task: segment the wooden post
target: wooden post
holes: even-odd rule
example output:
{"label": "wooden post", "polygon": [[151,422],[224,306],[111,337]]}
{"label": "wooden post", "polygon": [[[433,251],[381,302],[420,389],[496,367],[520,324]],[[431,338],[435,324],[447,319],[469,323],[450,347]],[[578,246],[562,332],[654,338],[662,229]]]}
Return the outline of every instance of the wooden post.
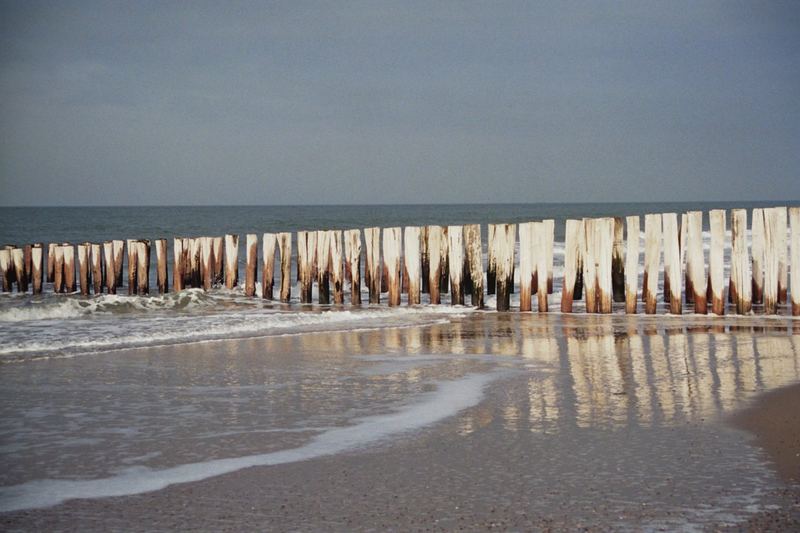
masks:
{"label": "wooden post", "polygon": [[185,255],[183,247],[183,238],[173,238],[173,290],[178,293],[184,289],[185,266]]}
{"label": "wooden post", "polygon": [[748,314],[751,310],[751,292],[753,285],[749,270],[750,266],[747,241],[747,211],[743,209],[733,209],[732,216],[731,232],[732,236],[731,257],[731,291],[737,314]]}
{"label": "wooden post", "polygon": [[24,260],[24,249],[20,248],[15,248],[11,250],[11,254],[17,286],[17,292],[27,292],[28,281],[25,275]]}
{"label": "wooden post", "polygon": [[93,294],[97,295],[102,294],[103,286],[105,281],[104,276],[103,267],[102,248],[100,244],[91,244],[90,248],[91,264],[91,271],[93,286]]}
{"label": "wooden post", "polygon": [[404,227],[404,256],[405,270],[408,274],[408,305],[419,305],[421,302],[421,269],[420,252],[421,232],[419,227],[411,226]]}
{"label": "wooden post", "polygon": [[39,294],[42,292],[43,276],[43,243],[36,243],[32,246],[31,253],[31,269],[30,276],[32,283],[32,294]]}
{"label": "wooden post", "polygon": [[[533,273],[536,267],[534,255],[534,222],[519,223],[519,265],[520,295],[519,299],[521,312],[528,312],[532,310],[532,304],[531,300]],[[540,252],[537,248],[536,253]]]}
{"label": "wooden post", "polygon": [[628,216],[626,219],[626,229],[627,233],[626,250],[625,280],[626,290],[626,314],[634,314],[637,312],[638,292],[639,252],[640,246],[640,220],[639,216]]}
{"label": "wooden post", "polygon": [[262,299],[273,300],[274,278],[274,266],[275,252],[277,240],[277,235],[273,233],[264,233],[262,236]]}
{"label": "wooden post", "polygon": [[495,251],[497,247],[495,243],[497,228],[497,224],[487,224],[487,294],[495,294],[496,286],[496,264]]}
{"label": "wooden post", "polygon": [[246,234],[246,263],[245,280],[244,295],[250,297],[254,296],[257,277],[258,251],[258,239],[256,234]]}
{"label": "wooden post", "polygon": [[441,241],[443,237],[442,227],[433,225],[428,227],[428,248],[430,265],[429,272],[429,292],[431,304],[441,304],[440,289],[440,281],[442,262],[440,255],[442,250]]}
{"label": "wooden post", "polygon": [[[112,263],[115,274],[114,278],[117,287],[123,287],[124,277],[124,271],[123,266],[126,243],[122,240],[113,240],[113,254]],[[106,269],[108,269],[110,265],[106,265]]]}
{"label": "wooden post", "polygon": [[183,286],[191,288],[198,287],[197,283],[194,279],[195,273],[199,273],[199,260],[196,260],[196,256],[195,252],[197,246],[194,239],[190,238],[182,238],[183,245]]}
{"label": "wooden post", "polygon": [[361,305],[361,233],[360,229],[351,229],[345,231],[344,235],[345,243],[345,254],[350,273],[351,300],[351,304],[356,305]]}
{"label": "wooden post", "polygon": [[227,289],[232,289],[238,285],[238,261],[239,235],[226,234],[224,240],[225,283]]}
{"label": "wooden post", "polygon": [[680,250],[680,264],[683,271],[683,278],[685,298],[685,302],[688,304],[694,302],[687,260],[687,245],[689,217],[688,213],[681,213],[680,226],[679,246]]}
{"label": "wooden post", "polygon": [[751,244],[752,250],[752,304],[763,304],[764,277],[765,227],[764,210],[760,208],[754,208],[752,212]]}
{"label": "wooden post", "polygon": [[449,276],[451,299],[451,305],[464,305],[464,290],[463,286],[464,256],[463,230],[462,226],[448,226],[448,254]]}
{"label": "wooden post", "polygon": [[421,293],[429,293],[430,264],[429,259],[429,244],[428,226],[422,226],[420,229],[420,249],[421,271]]}
{"label": "wooden post", "polygon": [[703,211],[691,211],[686,214],[685,225],[686,229],[685,246],[686,270],[686,302],[694,302],[694,312],[700,314],[707,314],[707,277],[705,269],[705,261],[703,247],[703,236],[702,231]]}
{"label": "wooden post", "polygon": [[105,283],[108,294],[116,294],[117,283],[116,278],[116,272],[114,260],[115,256],[114,241],[105,241],[103,244],[103,258],[105,266]]}
{"label": "wooden post", "polygon": [[583,293],[584,281],[583,277],[584,265],[584,255],[586,247],[585,241],[586,239],[585,224],[580,220],[580,225],[577,231],[578,237],[577,250],[576,281],[573,296],[574,301],[583,299]]}
{"label": "wooden post", "polygon": [[718,315],[724,315],[725,311],[724,286],[724,252],[726,225],[726,214],[725,210],[711,210],[709,213],[711,236],[711,244],[709,258],[709,292],[711,293],[712,305],[712,312]]}
{"label": "wooden post", "polygon": [[330,273],[333,286],[334,300],[335,304],[344,304],[344,281],[343,258],[343,236],[341,230],[335,230],[330,232],[331,237],[330,244]]}
{"label": "wooden post", "polygon": [[775,207],[770,209],[775,213],[777,226],[776,227],[776,237],[775,241],[777,248],[778,273],[777,282],[777,300],[778,304],[786,304],[788,300],[788,263],[787,244],[788,220],[786,207]]}
{"label": "wooden post", "polygon": [[482,253],[481,230],[480,224],[469,224],[464,226],[464,230],[466,258],[470,275],[471,287],[471,305],[477,308],[483,308],[483,262]]}
{"label": "wooden post", "polygon": [[598,309],[597,276],[597,249],[597,222],[595,219],[583,218],[585,236],[583,252],[583,275],[585,295],[586,313],[596,313]]}
{"label": "wooden post", "polygon": [[402,231],[400,227],[394,227],[383,229],[383,254],[385,269],[388,275],[387,283],[389,306],[398,306],[401,302],[401,270],[400,255],[402,239]]}
{"label": "wooden post", "polygon": [[126,242],[127,247],[128,265],[128,295],[135,295],[137,292],[137,282],[138,278],[137,273],[137,268],[138,262],[136,256],[137,249],[136,245],[136,241],[132,239],[128,239]]}
{"label": "wooden post", "polygon": [[665,290],[669,288],[669,293],[665,299],[669,304],[670,313],[675,314],[682,314],[682,276],[680,258],[678,218],[676,213],[662,213],[664,252],[664,266]]}
{"label": "wooden post", "polygon": [[[581,221],[571,219],[567,219],[565,225],[565,250],[563,272],[561,310],[562,313],[572,313],[574,297],[574,292],[577,279],[579,237],[578,233],[583,227]],[[524,289],[521,294],[525,293]]]}
{"label": "wooden post", "polygon": [[614,232],[612,256],[612,280],[613,302],[626,302],[625,289],[625,273],[624,250],[624,231],[625,225],[622,217],[614,217]]}
{"label": "wooden post", "polygon": [[544,240],[544,262],[547,268],[546,276],[547,288],[547,294],[553,294],[553,275],[554,269],[553,265],[554,261],[554,237],[555,221],[552,219],[546,219],[542,221],[543,226],[542,233]]}
{"label": "wooden post", "polygon": [[2,292],[11,292],[13,288],[12,274],[13,268],[13,260],[11,256],[11,249],[3,248],[5,249],[0,249],[0,276],[2,276]]}
{"label": "wooden post", "polygon": [[380,236],[380,228],[376,227],[371,227],[364,230],[365,239],[366,255],[365,267],[369,292],[369,302],[372,304],[380,303],[381,277]]}
{"label": "wooden post", "polygon": [[303,303],[311,303],[312,299],[312,288],[313,290],[311,259],[312,254],[309,248],[309,235],[314,232],[304,231],[297,231],[298,252],[297,263],[298,275],[300,279],[300,301]]}
{"label": "wooden post", "polygon": [[54,267],[53,288],[53,292],[57,294],[64,292],[64,250],[60,244],[57,244],[54,249]]}
{"label": "wooden post", "polygon": [[[47,260],[47,282],[51,283],[54,282],[55,260],[55,249],[58,244],[50,242],[52,243],[48,243]],[[10,258],[10,251],[9,256]]]}
{"label": "wooden post", "polygon": [[597,312],[606,314],[611,313],[613,309],[612,256],[613,253],[615,224],[614,218],[598,218],[595,223],[596,243],[594,252],[597,263],[596,273],[597,277],[596,285],[597,297]]}
{"label": "wooden post", "polygon": [[155,239],[156,263],[157,284],[159,294],[164,294],[168,292],[168,268],[167,261],[168,256],[167,239]]}
{"label": "wooden post", "polygon": [[496,261],[496,289],[497,311],[508,311],[510,307],[510,295],[514,285],[514,280],[513,276],[516,235],[516,224],[498,224],[496,227],[496,244],[494,252],[494,256]]}
{"label": "wooden post", "polygon": [[[547,289],[552,288],[552,282],[549,278],[552,268],[552,256],[553,226],[544,221],[534,223],[532,227],[532,241],[534,253],[535,266],[535,270],[539,273],[537,281],[537,298],[538,312],[543,313],[548,312],[548,295],[551,291]],[[520,298],[522,295],[523,291],[520,287]]]}
{"label": "wooden post", "polygon": [[136,269],[137,273],[137,294],[142,295],[148,295],[149,293],[150,250],[150,241],[142,239],[137,241],[136,242],[136,257],[137,265]]}
{"label": "wooden post", "polygon": [[224,237],[211,237],[212,257],[212,270],[213,276],[212,281],[212,285],[222,285],[224,281]]}
{"label": "wooden post", "polygon": [[792,207],[788,209],[791,228],[791,288],[790,288],[792,312],[792,316],[800,316],[800,207]]}
{"label": "wooden post", "polygon": [[278,239],[280,251],[281,265],[281,277],[280,300],[287,303],[290,302],[292,281],[291,274],[292,244],[291,233],[286,232],[278,233]]}
{"label": "wooden post", "polygon": [[201,287],[206,291],[211,290],[214,284],[215,261],[213,251],[213,237],[199,237],[192,239],[190,246],[190,263],[192,271],[191,277],[193,287]]}
{"label": "wooden post", "polygon": [[318,302],[321,304],[330,304],[330,249],[331,245],[330,240],[330,232],[323,230],[316,232],[316,250],[315,255],[317,259]]}
{"label": "wooden post", "polygon": [[27,244],[23,246],[23,270],[26,282],[25,292],[27,292],[27,285],[31,284],[32,258],[32,245]]}
{"label": "wooden post", "polygon": [[71,293],[75,292],[75,284],[76,280],[75,271],[75,249],[70,243],[63,243],[61,247],[63,255],[63,272],[64,291],[67,293]]}
{"label": "wooden post", "polygon": [[449,259],[449,245],[448,226],[442,226],[442,238],[440,242],[441,249],[440,254],[441,267],[440,272],[440,293],[448,294],[449,290],[449,272],[450,268]]}
{"label": "wooden post", "polygon": [[763,213],[764,215],[764,285],[763,290],[764,310],[765,314],[776,314],[778,309],[779,263],[779,212],[773,209],[765,209]]}
{"label": "wooden post", "polygon": [[89,294],[89,289],[91,276],[90,269],[90,243],[83,243],[78,245],[77,249],[78,255],[78,263],[79,279],[80,293],[85,296]]}
{"label": "wooden post", "polygon": [[647,214],[645,217],[645,252],[644,261],[645,267],[643,281],[643,297],[645,304],[645,313],[650,314],[655,314],[657,307],[657,296],[661,249],[662,231],[662,218],[660,214]]}

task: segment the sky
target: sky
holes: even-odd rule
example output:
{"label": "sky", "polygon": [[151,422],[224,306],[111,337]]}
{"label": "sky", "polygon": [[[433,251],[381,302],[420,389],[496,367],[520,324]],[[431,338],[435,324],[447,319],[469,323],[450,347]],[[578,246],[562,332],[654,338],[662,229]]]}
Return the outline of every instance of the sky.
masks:
{"label": "sky", "polygon": [[800,2],[601,2],[414,2],[180,2],[0,1],[0,205],[148,205],[576,202],[800,199]]}

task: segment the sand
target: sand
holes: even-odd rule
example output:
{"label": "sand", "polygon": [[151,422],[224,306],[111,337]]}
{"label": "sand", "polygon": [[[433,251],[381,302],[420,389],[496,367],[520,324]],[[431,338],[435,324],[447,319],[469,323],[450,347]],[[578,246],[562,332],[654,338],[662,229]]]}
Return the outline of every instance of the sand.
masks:
{"label": "sand", "polygon": [[[306,413],[327,413],[331,420],[346,411],[377,403],[380,413],[430,388],[431,380],[451,380],[477,372],[499,372],[503,375],[486,387],[482,401],[434,424],[344,452],[281,465],[254,467],[156,491],[120,497],[74,500],[53,507],[0,514],[0,527],[12,530],[383,530],[678,529],[797,529],[800,511],[790,450],[797,442],[797,409],[785,410],[796,396],[800,376],[797,340],[781,328],[724,331],[661,317],[658,321],[484,314],[426,327],[363,332],[336,332],[146,349],[4,370],[2,380],[9,404],[49,403],[25,389],[26,383],[52,384],[56,403],[100,404],[105,413],[141,402],[146,415],[133,442],[108,441],[115,454],[84,448],[100,471],[128,455],[144,457],[155,448],[163,454],[141,462],[155,468],[209,455],[231,456],[301,445],[310,435],[274,436],[246,432]],[[315,373],[266,397],[254,386],[272,378],[279,384],[299,364]],[[24,468],[8,468],[7,478],[24,481],[39,460],[68,472],[54,457],[19,454],[31,462]],[[200,441],[192,438],[199,432],[228,428],[234,423],[246,433]],[[154,423],[152,435],[145,431],[167,405],[174,414]],[[734,427],[725,422],[746,407]],[[180,422],[184,428],[165,431]],[[369,401],[357,391],[369,391]]]}

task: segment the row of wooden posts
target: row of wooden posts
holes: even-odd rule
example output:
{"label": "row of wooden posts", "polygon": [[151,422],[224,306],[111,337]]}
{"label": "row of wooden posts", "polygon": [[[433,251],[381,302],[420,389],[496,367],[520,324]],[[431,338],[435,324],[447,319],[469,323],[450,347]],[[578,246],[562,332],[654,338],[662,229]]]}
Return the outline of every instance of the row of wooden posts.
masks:
{"label": "row of wooden posts", "polygon": [[[626,313],[637,313],[640,297],[646,313],[656,313],[659,273],[663,264],[663,297],[673,315],[682,313],[684,301],[697,313],[724,314],[729,302],[739,315],[749,313],[753,304],[763,304],[765,313],[776,313],[779,305],[787,303],[789,269],[792,265],[792,313],[800,316],[800,207],[753,208],[751,216],[751,247],[747,244],[748,214],[744,209],[731,210],[730,277],[725,283],[726,210],[709,211],[710,249],[707,262],[703,248],[703,212],[649,214],[644,216],[644,277],[639,291],[640,216],[576,219],[566,220],[561,312],[572,313],[574,300],[584,299],[586,312],[611,313],[614,302],[624,302]],[[321,304],[344,303],[345,280],[350,282],[350,303],[361,304],[361,259],[364,255],[364,275],[370,303],[380,303],[382,293],[388,293],[388,305],[399,305],[404,292],[409,305],[421,304],[421,293],[429,294],[429,303],[441,304],[441,294],[449,292],[452,305],[464,305],[466,294],[475,308],[484,306],[484,273],[481,225],[374,228],[363,229],[364,254],[361,229],[296,232],[297,270],[301,302],[310,303],[315,282]],[[41,293],[44,274],[56,293],[75,293],[77,283],[81,294],[113,294],[124,284],[123,262],[127,253],[127,294],[149,294],[151,245],[155,250],[158,293],[168,292],[167,239],[137,240],[79,244],[77,248],[68,243],[48,244],[45,264],[44,245],[7,246],[0,251],[0,272],[4,291],[11,291],[15,282],[19,292]],[[550,310],[549,295],[553,293],[554,220],[536,222],[488,225],[486,292],[497,296],[497,310],[509,310],[515,270],[519,273],[520,311],[532,311],[532,295],[536,295],[538,311]],[[231,289],[239,285],[239,235],[219,237],[177,238],[173,240],[173,291],[195,286],[207,290],[222,284]],[[261,296],[273,300],[275,255],[280,254],[280,301],[291,301],[292,233],[264,233],[262,237]],[[258,265],[258,235],[247,234],[244,291],[246,296],[255,296]],[[519,239],[519,262],[515,262],[517,235]],[[791,247],[786,238],[791,221]]]}

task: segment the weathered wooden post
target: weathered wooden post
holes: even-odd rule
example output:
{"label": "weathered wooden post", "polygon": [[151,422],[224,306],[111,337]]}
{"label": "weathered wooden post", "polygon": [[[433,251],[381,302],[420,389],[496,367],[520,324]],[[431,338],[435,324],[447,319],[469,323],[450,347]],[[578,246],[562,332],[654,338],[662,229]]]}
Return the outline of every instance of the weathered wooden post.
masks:
{"label": "weathered wooden post", "polygon": [[24,257],[24,249],[20,248],[15,248],[11,250],[11,254],[17,286],[17,292],[27,292],[28,282],[25,274]]}
{"label": "weathered wooden post", "polygon": [[[538,313],[548,312],[548,295],[552,286],[552,282],[549,278],[552,268],[552,256],[553,227],[545,221],[534,223],[532,231],[533,238],[534,259],[536,263],[535,269],[539,274],[537,281],[537,297]],[[522,289],[520,289],[520,297],[522,294]]]}
{"label": "weathered wooden post", "polygon": [[442,238],[440,242],[441,249],[440,254],[441,267],[440,274],[440,293],[448,294],[449,290],[449,272],[450,268],[449,259],[449,245],[448,226],[442,226]]}
{"label": "weathered wooden post", "polygon": [[791,228],[791,291],[792,316],[800,316],[800,207],[792,207],[788,209]]}
{"label": "weathered wooden post", "polygon": [[576,275],[575,289],[573,295],[573,300],[579,300],[583,299],[583,293],[584,281],[583,277],[584,273],[584,255],[586,247],[586,238],[585,225],[581,219],[578,231],[578,237]]}
{"label": "weathered wooden post", "polygon": [[105,241],[103,244],[103,258],[105,266],[105,283],[108,294],[116,294],[117,285],[116,276],[116,272],[114,260],[115,256],[114,241]]}
{"label": "weathered wooden post", "polygon": [[0,276],[2,276],[2,288],[3,292],[11,292],[13,289],[13,285],[14,271],[12,255],[12,249],[8,248],[0,249]]}
{"label": "weathered wooden post", "polygon": [[168,256],[167,239],[155,239],[156,263],[157,286],[159,294],[164,294],[168,292],[168,271],[167,258]]}
{"label": "weathered wooden post", "polygon": [[428,226],[428,248],[430,265],[429,272],[429,292],[431,304],[441,304],[440,282],[442,262],[440,255],[442,251],[441,241],[443,238],[442,226]]}
{"label": "weathered wooden post", "polygon": [[483,262],[482,253],[481,230],[480,224],[469,224],[464,226],[464,231],[466,259],[470,276],[471,294],[471,305],[477,308],[483,308]]}
{"label": "weathered wooden post", "polygon": [[63,276],[64,290],[67,293],[71,293],[75,292],[75,284],[76,280],[75,271],[75,249],[70,243],[64,243],[61,245],[63,256],[63,268],[64,272]]}
{"label": "weathered wooden post", "polygon": [[615,222],[613,218],[605,218],[597,219],[595,225],[596,236],[595,255],[597,263],[596,273],[597,277],[596,287],[597,295],[597,312],[607,314],[612,312],[613,308],[612,267],[612,258],[614,242],[614,228]]}
{"label": "weathered wooden post", "polygon": [[344,280],[343,257],[343,235],[341,230],[335,230],[330,232],[331,236],[330,247],[330,266],[331,280],[333,285],[334,301],[335,304],[344,304]]}
{"label": "weathered wooden post", "polygon": [[103,267],[102,248],[100,244],[93,243],[90,248],[91,264],[91,271],[93,286],[93,294],[97,295],[102,293],[104,283],[105,283]]}
{"label": "weathered wooden post", "polygon": [[135,239],[128,239],[126,242],[128,261],[128,295],[135,295],[137,292],[137,282],[138,278],[137,273],[137,269],[138,261],[136,257],[137,248]]}
{"label": "weathered wooden post", "polygon": [[113,268],[115,273],[115,282],[117,287],[123,287],[124,277],[124,271],[123,266],[126,244],[124,240],[112,240],[113,252],[112,264],[106,264],[106,269]]}
{"label": "weathered wooden post", "polygon": [[626,302],[625,291],[625,273],[624,250],[624,231],[625,225],[622,217],[614,217],[614,234],[612,256],[612,280],[613,302]]}
{"label": "weathered wooden post", "polygon": [[185,255],[183,247],[184,242],[182,238],[173,238],[173,290],[178,293],[184,289],[185,266]]}
{"label": "weathered wooden post", "polygon": [[709,287],[708,291],[711,293],[712,305],[712,312],[718,315],[724,315],[725,311],[724,286],[724,252],[726,225],[726,210],[711,210],[709,213],[711,236],[711,244],[709,258]]}
{"label": "weathered wooden post", "polygon": [[[309,235],[314,232],[305,231],[297,231],[298,250],[297,265],[300,284],[300,301],[303,303],[311,303],[313,286],[311,260],[312,253],[309,247]],[[316,246],[316,240],[313,245]]]}
{"label": "weathered wooden post", "polygon": [[[578,233],[582,226],[581,220],[567,219],[565,225],[565,249],[563,273],[561,309],[561,313],[572,313],[573,307],[575,285],[577,281],[578,256],[579,238]],[[526,292],[521,288],[521,295]]]}
{"label": "weathered wooden post", "polygon": [[751,310],[751,291],[753,286],[749,271],[750,261],[748,254],[747,235],[747,211],[743,209],[733,209],[732,216],[731,232],[732,236],[731,257],[731,290],[737,314],[748,314]]}
{"label": "weathered wooden post", "polygon": [[547,294],[553,294],[554,250],[554,238],[555,220],[551,219],[546,219],[542,221],[543,226],[544,250],[545,255],[544,262],[547,267],[546,277],[547,283]]}
{"label": "weathered wooden post", "polygon": [[778,283],[777,288],[777,300],[778,304],[786,304],[788,300],[788,262],[787,247],[788,243],[787,238],[788,226],[787,207],[774,207],[770,208],[775,214],[777,226],[776,227],[776,237],[775,241],[777,248],[778,274],[777,279]]}
{"label": "weathered wooden post", "polygon": [[626,314],[634,314],[637,312],[638,294],[638,282],[640,238],[640,220],[639,216],[628,216],[626,219],[626,229],[627,233],[626,252],[625,279],[626,291],[625,290]]}
{"label": "weathered wooden post", "polygon": [[213,261],[212,268],[213,276],[212,281],[212,285],[222,285],[224,281],[224,237],[211,237],[212,257]]}
{"label": "weathered wooden post", "polygon": [[759,304],[763,303],[764,272],[765,237],[764,233],[765,229],[764,209],[756,208],[752,210],[751,246],[752,264],[752,304]]}
{"label": "weathered wooden post", "polygon": [[344,232],[346,262],[349,266],[351,294],[351,304],[356,305],[361,304],[361,242],[361,231],[358,229],[351,229]]}
{"label": "weathered wooden post", "polygon": [[691,211],[686,214],[686,239],[685,243],[686,253],[686,302],[694,302],[694,312],[700,314],[707,314],[707,276],[705,270],[705,261],[704,257],[702,227],[703,211]]}
{"label": "weathered wooden post", "polygon": [[54,249],[54,263],[53,292],[57,294],[64,292],[64,250],[60,244],[57,244]]}
{"label": "weathered wooden post", "polygon": [[226,233],[224,243],[225,280],[226,289],[232,289],[238,285],[238,261],[239,235],[227,234]]}
{"label": "weathered wooden post", "polygon": [[273,233],[263,233],[262,238],[262,299],[273,300],[274,278],[274,262],[277,239],[277,235]]}
{"label": "weathered wooden post", "polygon": [[585,295],[586,313],[596,313],[598,310],[597,271],[598,260],[597,253],[597,220],[588,218],[583,219],[585,239],[584,238],[583,259],[583,276]]}
{"label": "weathered wooden post", "polygon": [[680,259],[679,236],[678,219],[676,213],[662,213],[664,257],[664,277],[665,281],[664,286],[669,293],[664,299],[669,303],[670,314],[682,314],[682,276]]}
{"label": "weathered wooden post", "polygon": [[257,276],[258,252],[258,239],[256,234],[246,234],[246,263],[245,280],[244,295],[250,297],[254,296]]}
{"label": "weathered wooden post", "polygon": [[449,276],[451,299],[451,305],[464,305],[463,275],[464,269],[464,254],[463,231],[462,226],[448,226],[448,254]]}
{"label": "weathered wooden post", "polygon": [[430,264],[429,259],[429,245],[428,226],[422,226],[420,229],[420,249],[421,271],[421,293],[429,293]]}
{"label": "weathered wooden post", "polygon": [[316,231],[316,250],[315,255],[317,259],[317,270],[318,302],[321,304],[330,304],[330,249],[331,245],[330,240],[330,232],[323,230]]}
{"label": "weathered wooden post", "polygon": [[688,222],[689,216],[685,212],[681,213],[679,233],[680,263],[683,273],[683,278],[685,297],[686,304],[693,303],[693,297],[690,278],[687,261],[687,249]]}
{"label": "weathered wooden post", "polygon": [[31,271],[30,275],[32,283],[32,294],[39,294],[42,292],[43,276],[43,243],[36,243],[32,246],[31,253]]}
{"label": "weathered wooden post", "polygon": [[[533,274],[536,267],[534,252],[534,222],[519,223],[519,265],[520,295],[519,299],[521,312],[528,312],[532,310],[532,303],[531,299]],[[537,248],[536,253],[540,252]]]}
{"label": "weathered wooden post", "polygon": [[150,250],[150,241],[142,239],[136,242],[137,279],[136,283],[137,289],[137,294],[142,295],[148,295],[149,293]]}
{"label": "weathered wooden post", "polygon": [[644,262],[645,266],[643,278],[643,297],[645,304],[645,314],[655,314],[657,309],[657,297],[662,235],[662,218],[660,214],[647,214],[645,217],[645,253]]}
{"label": "weathered wooden post", "polygon": [[190,263],[192,270],[192,287],[201,287],[206,291],[211,290],[214,284],[215,260],[213,252],[213,237],[200,237],[192,239],[190,246]]}
{"label": "weathered wooden post", "polygon": [[199,259],[196,259],[197,245],[194,238],[183,238],[182,243],[184,272],[183,275],[183,286],[186,287],[193,288],[199,286],[194,278],[197,272],[199,276]]}
{"label": "weathered wooden post", "polygon": [[763,213],[764,215],[764,234],[765,238],[764,255],[764,292],[763,297],[765,314],[777,314],[778,296],[779,260],[779,212],[773,209],[765,209]]}
{"label": "weathered wooden post", "polygon": [[420,249],[420,228],[413,226],[406,226],[404,229],[404,256],[405,270],[408,274],[408,305],[417,305],[421,303],[421,272]]}
{"label": "weathered wooden post", "polygon": [[[50,242],[52,243],[48,243],[47,260],[47,282],[51,283],[54,282],[55,262],[55,249],[58,244]],[[9,256],[10,258],[10,251]]]}
{"label": "weathered wooden post", "polygon": [[77,245],[78,259],[79,285],[81,295],[85,296],[89,294],[90,276],[90,243],[83,243]]}
{"label": "weathered wooden post", "polygon": [[380,228],[376,227],[371,227],[364,230],[366,252],[365,269],[365,276],[367,276],[367,281],[369,292],[369,300],[371,304],[375,304],[380,303],[381,277],[380,240]]}
{"label": "weathered wooden post", "polygon": [[291,233],[286,232],[278,233],[278,239],[280,251],[281,265],[281,277],[280,300],[283,302],[290,302],[291,296],[291,289],[292,281],[291,274],[292,244]]}
{"label": "weathered wooden post", "polygon": [[494,254],[497,247],[495,243],[497,232],[497,224],[487,224],[487,294],[495,294],[496,286],[496,259]]}
{"label": "weathered wooden post", "polygon": [[32,260],[32,244],[27,244],[23,246],[23,269],[26,282],[26,293],[27,291],[27,287],[31,282]]}
{"label": "weathered wooden post", "polygon": [[402,231],[400,227],[393,227],[383,229],[383,254],[385,269],[388,275],[387,282],[389,306],[398,306],[401,302],[401,268],[400,257],[402,238]]}
{"label": "weathered wooden post", "polygon": [[510,295],[513,288],[514,282],[513,274],[516,236],[516,224],[498,224],[496,227],[496,244],[494,252],[494,256],[496,260],[496,289],[497,311],[508,311],[510,307]]}

